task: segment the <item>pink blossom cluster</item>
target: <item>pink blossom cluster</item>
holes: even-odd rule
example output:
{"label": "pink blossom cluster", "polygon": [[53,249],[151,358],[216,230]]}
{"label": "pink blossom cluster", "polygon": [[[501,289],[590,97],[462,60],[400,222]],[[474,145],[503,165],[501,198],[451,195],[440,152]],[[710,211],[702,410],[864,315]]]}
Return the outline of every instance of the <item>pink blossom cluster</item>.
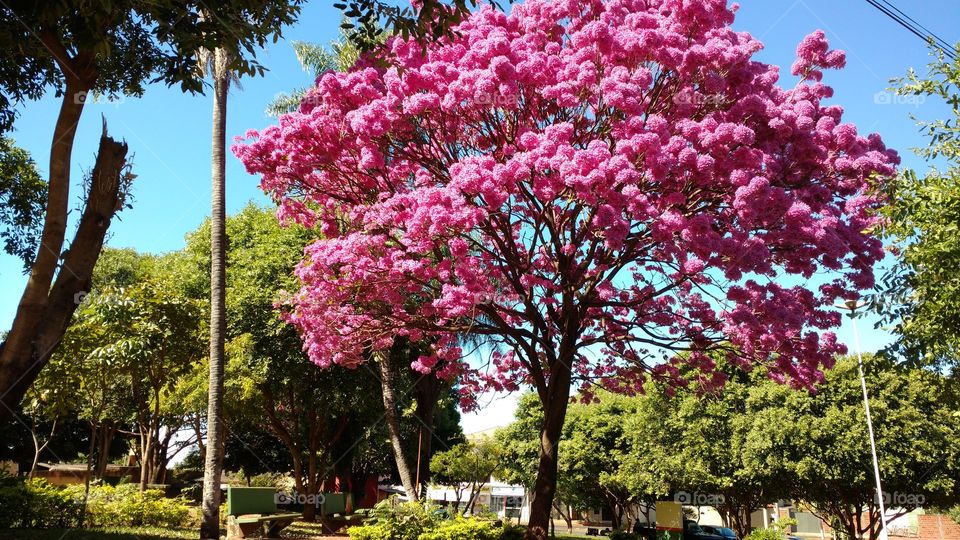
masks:
{"label": "pink blossom cluster", "polygon": [[[875,135],[864,136],[842,118],[841,106],[823,104],[833,91],[821,82],[822,69],[843,66],[843,52],[830,51],[821,31],[803,40],[793,70],[802,80],[793,88],[778,87],[778,68],[751,59],[762,45],[748,34],[731,30],[734,13],[723,0],[528,0],[507,14],[485,6],[460,24],[455,36],[425,45],[395,37],[386,44],[387,64],[363,62],[351,71],[322,74],[300,109],[260,132],[252,131],[232,149],[280,206],[280,219],[321,227],[326,237],[307,248],[297,273],[303,287],[293,297],[287,318],[302,334],[308,356],[319,365],[356,366],[400,336],[433,344],[434,355],[418,358],[412,367],[424,373],[444,365],[442,377],[461,376],[468,391],[482,386],[510,390],[528,382],[543,388],[569,370],[582,385],[603,384],[625,391],[639,390],[645,374],[711,388],[724,383],[709,357],[717,349],[742,368],[767,363],[773,377],[809,387],[844,349],[829,330],[840,323],[832,304],[873,285],[872,266],[884,255],[880,241],[869,234],[879,202],[871,184],[893,175],[899,158]],[[460,338],[467,332],[486,338],[496,351],[488,371],[465,366]],[[678,364],[693,366],[696,380],[686,380]],[[826,285],[812,286],[815,276],[830,276]]]}

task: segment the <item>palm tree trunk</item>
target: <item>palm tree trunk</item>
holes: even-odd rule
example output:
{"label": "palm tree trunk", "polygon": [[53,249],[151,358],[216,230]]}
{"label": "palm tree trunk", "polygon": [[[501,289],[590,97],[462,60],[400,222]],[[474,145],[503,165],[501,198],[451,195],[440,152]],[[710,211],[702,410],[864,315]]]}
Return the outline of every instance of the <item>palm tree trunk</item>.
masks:
{"label": "palm tree trunk", "polygon": [[224,430],[222,417],[225,326],[226,235],[225,226],[225,139],[229,74],[227,70],[226,53],[220,49],[214,49],[213,56],[214,101],[212,135],[212,203],[211,226],[211,303],[209,381],[207,422],[208,430],[205,464],[200,535],[202,539],[218,539],[220,531],[219,513],[220,501],[220,481],[222,470],[222,459],[219,450],[223,443]]}

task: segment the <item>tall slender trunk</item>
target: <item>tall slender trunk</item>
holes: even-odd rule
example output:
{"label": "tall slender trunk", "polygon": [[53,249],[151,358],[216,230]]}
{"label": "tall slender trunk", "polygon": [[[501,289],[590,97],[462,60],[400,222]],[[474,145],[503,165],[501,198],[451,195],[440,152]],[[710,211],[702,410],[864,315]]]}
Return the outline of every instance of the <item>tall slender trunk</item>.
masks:
{"label": "tall slender trunk", "polygon": [[570,396],[571,378],[570,360],[572,356],[572,346],[566,351],[562,346],[558,359],[550,366],[549,381],[541,395],[544,411],[544,416],[540,438],[540,454],[537,475],[532,493],[529,522],[525,537],[529,540],[543,540],[548,536],[551,519],[551,510],[556,492],[556,485],[558,465],[558,448]]}
{"label": "tall slender trunk", "polygon": [[224,429],[222,415],[224,362],[226,270],[225,191],[225,139],[229,74],[227,70],[226,52],[216,48],[213,52],[213,77],[214,97],[212,139],[212,203],[211,226],[211,303],[209,381],[207,423],[208,427],[207,451],[205,458],[204,479],[200,536],[204,539],[219,539],[220,480],[222,469],[220,448],[223,444]]}
{"label": "tall slender trunk", "polygon": [[385,355],[381,354],[377,362],[380,367],[382,387],[382,395],[390,440],[401,483],[409,501],[417,500],[418,496],[414,479],[402,444],[400,424],[396,401],[395,390],[394,351],[400,348],[395,344],[390,353]]}

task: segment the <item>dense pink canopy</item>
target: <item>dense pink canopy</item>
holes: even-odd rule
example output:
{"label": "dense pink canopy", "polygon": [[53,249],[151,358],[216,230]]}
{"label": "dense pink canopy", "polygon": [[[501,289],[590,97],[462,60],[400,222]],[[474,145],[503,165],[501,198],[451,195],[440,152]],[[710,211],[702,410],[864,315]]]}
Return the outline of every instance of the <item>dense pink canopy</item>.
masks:
{"label": "dense pink canopy", "polygon": [[[721,384],[707,353],[718,348],[744,368],[767,361],[774,376],[808,387],[844,348],[828,330],[840,323],[832,303],[873,285],[872,265],[883,256],[881,242],[869,234],[878,202],[869,185],[893,174],[898,158],[875,134],[863,136],[841,120],[842,107],[822,104],[833,92],[821,82],[822,69],[843,67],[844,53],[830,50],[821,31],[801,42],[792,71],[801,80],[789,89],[779,87],[777,67],[750,60],[762,45],[749,35],[731,30],[734,13],[722,0],[528,0],[508,14],[484,7],[458,26],[459,36],[423,46],[397,38],[387,42],[389,64],[366,61],[349,72],[323,74],[298,111],[236,145],[233,150],[280,205],[280,219],[321,226],[327,238],[310,245],[297,272],[303,286],[292,298],[288,319],[301,331],[309,357],[319,365],[357,365],[401,335],[431,344],[436,354],[422,357],[414,367],[425,372],[442,366],[442,376],[462,375],[467,382],[511,389],[521,382],[541,383],[558,360],[571,362],[580,382],[636,390],[641,372],[678,379],[680,360],[694,367],[698,383]],[[491,371],[466,369],[457,337],[465,331],[488,337],[495,345]]]}

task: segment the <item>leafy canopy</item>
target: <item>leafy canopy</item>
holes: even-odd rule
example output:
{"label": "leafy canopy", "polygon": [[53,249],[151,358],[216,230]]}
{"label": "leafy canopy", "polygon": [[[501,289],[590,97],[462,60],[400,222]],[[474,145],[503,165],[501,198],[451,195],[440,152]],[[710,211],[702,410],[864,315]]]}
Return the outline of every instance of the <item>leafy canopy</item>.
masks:
{"label": "leafy canopy", "polygon": [[897,82],[897,92],[904,95],[918,95],[942,100],[952,107],[954,118],[918,121],[920,128],[930,139],[929,145],[915,151],[926,160],[940,159],[946,163],[944,168],[933,167],[922,176],[911,170],[904,170],[889,186],[883,233],[891,241],[897,258],[895,264],[883,277],[872,300],[873,307],[882,317],[878,325],[894,325],[898,338],[890,348],[890,352],[914,364],[960,367],[960,282],[955,271],[960,265],[960,123],[960,61],[949,62],[940,55],[930,66],[928,75],[922,77],[912,70]]}

